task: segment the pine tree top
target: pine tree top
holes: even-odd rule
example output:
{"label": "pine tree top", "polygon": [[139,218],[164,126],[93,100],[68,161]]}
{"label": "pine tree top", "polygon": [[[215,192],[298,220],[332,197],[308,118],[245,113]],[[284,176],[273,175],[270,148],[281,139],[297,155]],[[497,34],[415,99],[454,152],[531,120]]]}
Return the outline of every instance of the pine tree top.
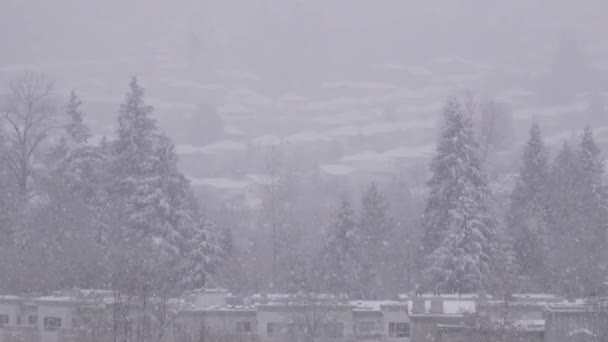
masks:
{"label": "pine tree top", "polygon": [[587,125],[582,133],[579,151],[579,156],[580,158],[582,171],[590,175],[597,182],[601,182],[601,176],[604,172],[604,163],[600,156],[601,151],[595,142],[592,129]]}
{"label": "pine tree top", "polygon": [[360,223],[362,231],[365,231],[367,235],[382,235],[390,228],[391,223],[387,215],[388,204],[385,199],[383,194],[379,190],[376,184],[372,183],[368,189],[364,194],[362,200],[362,206]]}
{"label": "pine tree top", "polygon": [[83,113],[80,108],[82,104],[82,102],[73,89],[70,93],[70,98],[68,103],[66,112],[70,120],[66,129],[68,133],[74,142],[78,144],[82,143],[86,143],[91,136],[89,128],[85,125],[84,121],[84,117]]}
{"label": "pine tree top", "polygon": [[513,192],[511,197],[512,201],[521,201],[528,202],[540,196],[544,190],[548,179],[549,171],[549,152],[543,141],[540,127],[535,122],[530,129],[529,138],[524,148],[523,155],[523,162],[519,171],[519,179]]}
{"label": "pine tree top", "polygon": [[150,118],[150,115],[153,111],[153,107],[144,103],[144,89],[138,83],[137,77],[133,76],[129,85],[129,92],[126,94],[125,101],[121,104],[120,109],[118,134],[119,138],[124,140],[133,139],[133,143],[138,144],[140,139],[150,135],[157,130],[155,119]]}

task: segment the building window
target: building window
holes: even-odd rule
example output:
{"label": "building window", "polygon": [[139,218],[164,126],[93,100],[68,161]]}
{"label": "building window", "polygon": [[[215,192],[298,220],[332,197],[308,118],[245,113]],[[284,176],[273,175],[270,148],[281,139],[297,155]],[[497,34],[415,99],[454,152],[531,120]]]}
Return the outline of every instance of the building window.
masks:
{"label": "building window", "polygon": [[58,330],[61,326],[61,318],[59,317],[45,317],[44,320],[44,330],[47,331],[54,331]]}
{"label": "building window", "polygon": [[357,323],[357,333],[361,335],[370,334],[376,332],[376,322],[372,321],[362,321]]}
{"label": "building window", "polygon": [[0,327],[1,327],[6,324],[9,324],[9,315],[7,314],[0,314]]}
{"label": "building window", "polygon": [[343,337],[343,333],[344,327],[343,323],[337,322],[330,322],[332,323],[328,323],[324,324],[323,328],[324,332],[324,337],[327,338],[333,339],[334,338],[341,338]]}
{"label": "building window", "polygon": [[281,336],[290,335],[294,333],[295,329],[294,324],[292,323],[272,322],[268,322],[266,328],[267,332],[267,336],[271,337],[274,336]]}
{"label": "building window", "polygon": [[31,325],[37,325],[38,323],[38,316],[36,315],[29,315],[28,318],[28,324]]}
{"label": "building window", "polygon": [[406,322],[390,322],[389,325],[389,337],[397,337],[401,338],[410,336],[410,324]]}
{"label": "building window", "polygon": [[237,321],[236,324],[236,328],[235,328],[237,333],[251,333],[252,331],[252,325],[250,321]]}

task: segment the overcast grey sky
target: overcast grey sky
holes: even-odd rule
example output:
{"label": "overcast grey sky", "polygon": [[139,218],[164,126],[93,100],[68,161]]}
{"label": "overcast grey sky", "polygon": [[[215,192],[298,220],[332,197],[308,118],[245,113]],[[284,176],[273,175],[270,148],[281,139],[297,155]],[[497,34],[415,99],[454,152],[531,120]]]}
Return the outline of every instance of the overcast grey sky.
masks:
{"label": "overcast grey sky", "polygon": [[[563,0],[521,0],[507,1],[485,0],[447,0],[425,1],[387,0],[318,0],[306,1],[284,0],[55,0],[2,0],[0,4],[0,38],[3,43],[3,52],[0,61],[13,63],[28,60],[96,57],[100,55],[128,55],[145,51],[150,44],[166,41],[186,40],[193,32],[215,49],[213,53],[260,53],[252,47],[263,46],[265,39],[301,40],[327,47],[329,55],[338,55],[357,45],[366,47],[366,54],[389,57],[414,48],[431,53],[443,45],[454,49],[454,38],[459,37],[460,44],[471,50],[475,50],[473,42],[489,41],[511,45],[528,40],[553,40],[560,29],[572,30],[581,40],[593,41],[592,33],[606,32],[607,25],[600,15],[608,11],[606,1],[596,0],[571,1]],[[471,52],[485,57],[488,46],[479,45],[479,50]]]}

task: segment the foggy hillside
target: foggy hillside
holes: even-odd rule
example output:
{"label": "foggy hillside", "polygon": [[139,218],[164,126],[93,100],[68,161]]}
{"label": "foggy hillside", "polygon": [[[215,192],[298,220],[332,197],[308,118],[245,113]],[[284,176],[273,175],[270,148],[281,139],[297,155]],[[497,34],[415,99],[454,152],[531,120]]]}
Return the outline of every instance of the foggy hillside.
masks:
{"label": "foggy hillside", "polygon": [[[1,0],[0,5],[0,77],[3,117],[1,185],[8,189],[0,200],[1,222],[6,241],[2,251],[8,260],[0,290],[42,292],[72,287],[105,288],[112,282],[104,274],[126,274],[151,260],[162,260],[165,279],[181,279],[190,286],[222,286],[246,293],[265,291],[341,291],[363,298],[385,298],[406,291],[422,290],[467,293],[485,289],[505,292],[503,274],[517,273],[521,290],[584,296],[598,289],[605,268],[589,270],[585,264],[599,264],[606,212],[603,162],[608,145],[608,32],[607,1],[529,0],[504,1],[298,0]],[[461,248],[485,253],[460,260],[467,265],[501,255],[500,265],[509,265],[510,256],[525,265],[516,271],[475,264],[480,281],[460,286],[442,278],[451,266],[440,253],[461,235],[451,230],[465,217],[471,225],[476,245]],[[560,250],[574,255],[588,249],[595,259],[578,264],[555,255],[537,261],[531,250]],[[529,177],[544,184],[524,184],[528,163],[543,169]],[[563,239],[570,226],[590,231],[573,231],[576,243]],[[340,285],[326,285],[337,272],[320,266],[338,268]],[[41,120],[30,137],[31,115]],[[574,282],[560,278],[560,269],[567,269]],[[536,275],[546,268],[554,273],[542,279]],[[350,261],[366,271],[348,269]],[[485,250],[499,244],[504,250]]]}

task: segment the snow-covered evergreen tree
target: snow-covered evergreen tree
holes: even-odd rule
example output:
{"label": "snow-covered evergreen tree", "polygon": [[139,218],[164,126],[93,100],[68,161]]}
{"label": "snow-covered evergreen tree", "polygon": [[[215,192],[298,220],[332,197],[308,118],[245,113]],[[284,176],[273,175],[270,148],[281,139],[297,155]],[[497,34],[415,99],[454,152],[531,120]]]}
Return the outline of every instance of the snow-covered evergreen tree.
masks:
{"label": "snow-covered evergreen tree", "polygon": [[194,234],[187,242],[187,252],[181,261],[181,268],[184,273],[181,279],[181,283],[188,288],[200,288],[208,285],[212,279],[217,267],[225,256],[220,244],[214,237],[213,231],[217,229],[211,222],[204,220],[195,226]]}
{"label": "snow-covered evergreen tree", "polygon": [[141,248],[151,248],[157,251],[158,262],[177,271],[186,272],[180,276],[199,283],[203,278],[200,267],[206,267],[208,263],[195,262],[207,259],[206,252],[213,249],[209,244],[213,241],[197,222],[198,208],[191,191],[189,182],[177,169],[177,156],[173,142],[158,131],[155,122],[150,116],[153,109],[143,102],[144,91],[139,85],[135,77],[130,82],[130,89],[120,111],[117,139],[112,143],[111,150],[112,155],[111,168],[114,178],[110,190],[113,206],[120,214],[120,220],[124,223],[117,235],[127,241],[131,241]]}
{"label": "snow-covered evergreen tree", "polygon": [[349,294],[353,291],[354,284],[356,280],[357,258],[357,248],[359,241],[359,234],[354,211],[349,201],[344,200],[341,204],[336,221],[330,228],[325,243],[322,260],[325,271],[325,279],[327,289],[333,293],[342,294],[344,293]]}
{"label": "snow-covered evergreen tree", "polygon": [[360,275],[361,291],[363,296],[367,298],[372,298],[378,296],[384,287],[382,283],[382,272],[389,256],[389,235],[393,227],[393,223],[388,216],[388,206],[383,195],[379,190],[375,183],[372,183],[368,189],[363,195],[360,217],[358,224],[360,233],[359,261],[361,269]]}
{"label": "snow-covered evergreen tree", "polygon": [[424,243],[428,264],[425,274],[429,287],[435,291],[465,293],[484,289],[490,281],[495,247],[495,235],[496,222],[489,214],[490,194],[486,178],[481,168],[478,143],[474,140],[471,118],[465,114],[459,102],[455,99],[450,99],[445,106],[443,116],[444,124],[437,150],[437,154],[430,163],[432,177],[428,184],[430,191],[424,216],[424,224],[426,229]]}
{"label": "snow-covered evergreen tree", "polygon": [[510,203],[507,221],[509,229],[514,241],[514,248],[516,252],[518,264],[521,265],[523,275],[531,279],[535,290],[540,290],[547,285],[550,280],[548,272],[549,268],[547,263],[548,245],[548,238],[546,216],[547,203],[546,199],[549,176],[549,153],[542,140],[541,131],[538,123],[531,126],[529,138],[523,152],[523,158],[517,182],[510,196]]}
{"label": "snow-covered evergreen tree", "polygon": [[606,193],[602,186],[602,177],[604,173],[604,164],[600,155],[601,151],[595,142],[591,128],[586,126],[582,135],[579,150],[580,174],[579,180],[580,202],[582,225],[582,234],[579,238],[586,253],[579,261],[578,271],[580,280],[583,284],[585,289],[584,295],[597,294],[606,275],[606,254],[605,250],[606,234],[608,226],[608,210]]}
{"label": "snow-covered evergreen tree", "polygon": [[582,290],[577,280],[575,259],[583,253],[587,253],[581,250],[581,246],[578,242],[583,233],[581,229],[582,221],[580,209],[580,164],[577,154],[569,144],[565,142],[552,164],[550,174],[550,183],[548,201],[547,221],[551,238],[550,252],[551,263],[555,270],[554,290],[564,291],[566,295],[576,295],[581,294]]}
{"label": "snow-covered evergreen tree", "polygon": [[82,104],[82,102],[75,92],[76,91],[71,91],[70,95],[70,99],[67,108],[67,114],[70,120],[66,128],[69,135],[75,143],[79,144],[84,142],[85,144],[91,135],[89,127],[84,123],[84,117],[82,112],[80,108]]}

